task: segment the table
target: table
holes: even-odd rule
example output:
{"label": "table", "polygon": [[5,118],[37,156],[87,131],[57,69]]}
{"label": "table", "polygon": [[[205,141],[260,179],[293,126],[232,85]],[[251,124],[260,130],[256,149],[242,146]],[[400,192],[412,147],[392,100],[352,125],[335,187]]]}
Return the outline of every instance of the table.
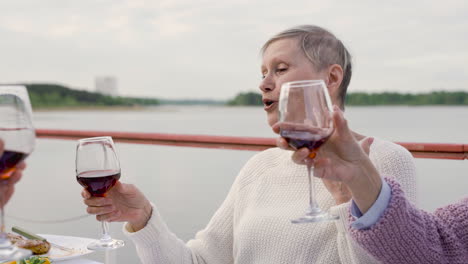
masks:
{"label": "table", "polygon": [[92,260],[87,259],[83,258],[77,258],[73,259],[67,260],[56,262],[53,263],[62,264],[103,264],[103,263]]}

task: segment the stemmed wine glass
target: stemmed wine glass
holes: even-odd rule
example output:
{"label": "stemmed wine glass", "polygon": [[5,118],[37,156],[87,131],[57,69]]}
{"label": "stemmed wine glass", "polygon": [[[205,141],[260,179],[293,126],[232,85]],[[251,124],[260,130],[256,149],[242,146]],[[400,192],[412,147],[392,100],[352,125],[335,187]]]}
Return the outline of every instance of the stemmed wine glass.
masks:
{"label": "stemmed wine glass", "polygon": [[27,90],[24,86],[18,85],[0,85],[0,137],[4,142],[4,152],[0,159],[0,253],[0,263],[9,260],[17,260],[25,258],[31,255],[31,251],[19,248],[12,245],[5,232],[4,208],[6,188],[7,181],[14,172],[16,165],[26,158],[33,151],[35,143],[35,131],[32,124],[32,110]]}
{"label": "stemmed wine glass", "polygon": [[[107,192],[116,184],[120,177],[121,170],[113,141],[111,137],[94,137],[92,138],[86,138],[78,140],[76,152],[76,180],[94,197],[105,197]],[[109,233],[109,224],[105,221],[101,221],[103,231],[100,240],[95,241],[88,245],[88,249],[93,250],[103,250],[116,249],[124,246],[124,241],[112,239]]]}
{"label": "stemmed wine glass", "polygon": [[[305,147],[315,153],[322,144],[325,143],[333,131],[332,111],[332,106],[326,85],[323,80],[304,80],[284,83],[281,88],[279,103],[279,119],[280,135],[287,140],[289,146],[296,150]],[[312,174],[314,153],[313,156],[305,160],[308,175],[309,185],[309,206],[305,215],[290,222],[295,223],[317,222],[335,220],[339,218],[329,214],[321,209],[317,203],[315,195],[316,195],[314,180]]]}

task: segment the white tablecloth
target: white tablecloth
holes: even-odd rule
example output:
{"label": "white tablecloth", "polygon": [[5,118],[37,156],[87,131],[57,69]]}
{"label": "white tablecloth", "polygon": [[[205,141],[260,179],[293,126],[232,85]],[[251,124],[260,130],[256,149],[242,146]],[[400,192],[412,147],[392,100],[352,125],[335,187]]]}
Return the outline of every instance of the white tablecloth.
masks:
{"label": "white tablecloth", "polygon": [[103,263],[87,259],[81,258],[75,258],[77,259],[73,259],[61,261],[58,262],[56,261],[53,263],[62,264],[103,264]]}

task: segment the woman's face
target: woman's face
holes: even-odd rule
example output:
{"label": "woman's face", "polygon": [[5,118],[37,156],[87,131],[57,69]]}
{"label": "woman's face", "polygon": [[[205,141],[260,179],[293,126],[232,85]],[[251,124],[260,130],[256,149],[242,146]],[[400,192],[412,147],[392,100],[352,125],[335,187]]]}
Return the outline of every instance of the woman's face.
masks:
{"label": "woman's face", "polygon": [[262,92],[262,96],[264,109],[267,113],[267,119],[270,126],[273,126],[278,120],[278,103],[281,85],[286,82],[301,80],[306,80],[325,79],[326,75],[324,72],[320,73],[316,71],[311,63],[300,48],[298,44],[298,40],[294,38],[288,38],[275,41],[268,46],[263,55],[261,70],[263,80],[261,82],[259,87]]}

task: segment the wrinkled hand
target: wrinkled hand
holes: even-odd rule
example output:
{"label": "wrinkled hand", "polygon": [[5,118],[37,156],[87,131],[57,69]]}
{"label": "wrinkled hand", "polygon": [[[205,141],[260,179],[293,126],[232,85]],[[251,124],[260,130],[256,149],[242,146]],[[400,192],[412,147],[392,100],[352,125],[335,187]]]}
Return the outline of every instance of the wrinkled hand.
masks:
{"label": "wrinkled hand", "polygon": [[334,199],[337,205],[350,201],[352,197],[352,195],[349,189],[346,184],[344,184],[341,182],[322,178],[322,181],[327,189],[330,193]]}
{"label": "wrinkled hand", "polygon": [[363,173],[363,169],[369,165],[373,167],[369,158],[368,155],[373,138],[367,138],[362,141],[360,146],[356,140],[348,126],[347,122],[344,117],[342,112],[339,108],[335,107],[333,118],[335,128],[334,132],[325,144],[320,149],[314,165],[314,176],[324,179],[338,181],[348,184],[352,182]]}
{"label": "wrinkled hand", "polygon": [[132,184],[125,184],[118,181],[114,187],[106,194],[106,197],[92,197],[85,189],[81,192],[84,199],[84,203],[88,206],[86,211],[90,214],[96,215],[96,219],[99,221],[118,222],[126,221],[130,224],[134,231],[137,231],[145,227],[152,213],[152,207],[150,203],[141,191]]}
{"label": "wrinkled hand", "polygon": [[[2,209],[4,205],[9,201],[13,194],[15,189],[15,184],[21,179],[23,170],[26,168],[26,163],[23,161],[16,165],[14,170],[9,178],[5,180],[1,180],[0,183],[0,196],[1,194],[0,201],[0,206]],[[1,152],[0,156],[3,154]]]}
{"label": "wrinkled hand", "polygon": [[[323,183],[327,189],[332,195],[337,204],[347,203],[352,198],[352,194],[350,190],[347,185],[343,183],[343,179],[349,177],[348,182],[350,181],[352,177],[345,173],[347,169],[345,165],[340,172],[334,172],[332,169],[327,172],[331,175],[324,175],[326,168],[321,166],[338,166],[332,164],[327,161],[321,161],[322,157],[318,156],[316,163],[316,167],[314,169],[314,176],[322,178]],[[368,156],[370,150],[370,146],[373,140],[372,138],[367,138],[361,142],[361,147]]]}
{"label": "wrinkled hand", "polygon": [[[341,111],[335,107],[333,118],[335,126],[335,130],[330,138],[319,151],[318,157],[315,161],[314,176],[319,177],[325,180],[335,181],[339,181],[343,183],[343,187],[347,186],[352,197],[363,214],[370,208],[377,198],[380,192],[382,185],[382,180],[378,172],[368,157],[369,150],[374,138],[367,138],[362,141],[360,146],[349,129]],[[336,200],[336,190],[334,195],[332,192]],[[326,187],[330,190],[330,185]]]}
{"label": "wrinkled hand", "polygon": [[[370,163],[368,156],[369,150],[373,140],[372,138],[367,138],[363,140],[360,146],[349,128],[341,110],[335,106],[334,108],[333,119],[335,130],[325,144],[321,147],[317,153],[306,148],[302,148],[298,150],[294,150],[289,147],[286,139],[281,137],[277,139],[277,146],[282,149],[293,150],[292,160],[296,163],[302,165],[313,161],[314,165],[314,176],[321,178],[328,191],[331,193],[337,204],[345,203],[351,199],[352,193],[347,185],[350,182],[361,173],[363,163]],[[278,134],[280,130],[280,122],[271,127]]]}
{"label": "wrinkled hand", "polygon": [[[313,158],[315,158],[316,154],[315,152],[310,150],[307,148],[301,148],[297,150],[294,149],[290,147],[286,139],[282,137],[280,137],[276,139],[276,145],[281,149],[294,151],[292,158],[293,162],[300,165],[306,165],[306,163],[313,162]],[[272,126],[273,131],[278,134],[280,133],[281,125],[279,122]]]}
{"label": "wrinkled hand", "polygon": [[[23,161],[16,165],[14,171],[10,172],[11,174],[9,178],[5,180],[0,180],[0,208],[3,208],[5,204],[9,201],[12,196],[14,192],[15,186],[16,183],[21,179],[23,170],[26,168],[26,163]],[[4,144],[3,140],[0,139],[0,158],[3,154],[4,150]]]}

